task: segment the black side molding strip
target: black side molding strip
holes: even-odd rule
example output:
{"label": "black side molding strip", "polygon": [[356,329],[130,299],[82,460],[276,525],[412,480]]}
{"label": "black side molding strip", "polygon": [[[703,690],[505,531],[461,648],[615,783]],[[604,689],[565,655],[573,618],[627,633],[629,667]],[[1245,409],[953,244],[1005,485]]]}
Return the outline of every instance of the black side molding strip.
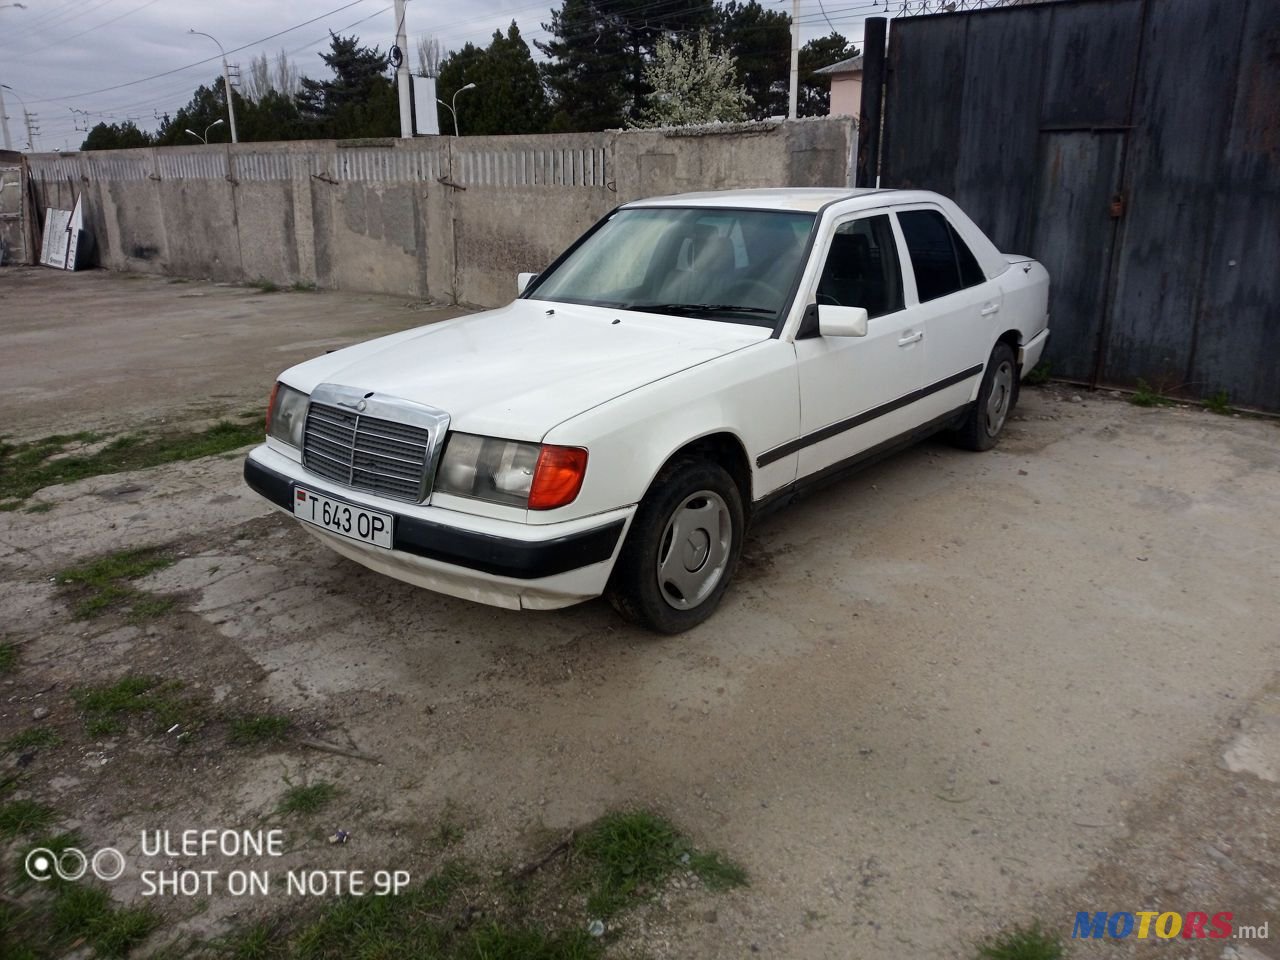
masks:
{"label": "black side molding strip", "polygon": [[854,416],[834,423],[806,435],[784,443],[759,455],[756,462],[758,467],[763,467],[784,457],[899,409],[941,390],[971,378],[982,372],[984,364],[977,364],[967,369]]}
{"label": "black side molding strip", "polygon": [[[621,518],[597,528],[544,541],[523,541],[462,530],[393,513],[394,550],[496,575],[519,579],[536,579],[555,575],[607,560],[612,556],[625,524]],[[292,513],[295,483],[286,477],[246,457],[243,475],[247,485],[275,505]]]}

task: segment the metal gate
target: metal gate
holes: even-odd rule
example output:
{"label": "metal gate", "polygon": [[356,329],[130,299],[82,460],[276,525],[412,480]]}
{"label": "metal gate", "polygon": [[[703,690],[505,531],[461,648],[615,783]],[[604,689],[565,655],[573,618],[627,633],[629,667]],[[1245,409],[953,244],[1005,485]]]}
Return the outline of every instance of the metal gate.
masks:
{"label": "metal gate", "polygon": [[1053,374],[1085,382],[1132,385],[1141,379],[1164,393],[1204,397],[1225,390],[1233,403],[1280,412],[1280,3],[1270,0],[1068,0],[1029,6],[892,20],[885,75],[883,136],[878,168],[883,186],[930,188],[954,197],[1004,251],[1034,255],[1050,269],[1053,334],[1048,356]]}

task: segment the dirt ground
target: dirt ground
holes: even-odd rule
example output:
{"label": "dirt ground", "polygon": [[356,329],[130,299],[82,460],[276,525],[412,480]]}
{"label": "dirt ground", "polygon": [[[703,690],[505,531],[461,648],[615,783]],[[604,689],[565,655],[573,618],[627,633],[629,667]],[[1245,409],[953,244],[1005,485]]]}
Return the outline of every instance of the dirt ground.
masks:
{"label": "dirt ground", "polygon": [[[1269,941],[1072,942],[1070,956],[1280,959],[1280,423],[1179,408],[1140,409],[1116,397],[1059,386],[1027,390],[999,448],[978,456],[929,441],[771,517],[754,530],[737,580],[714,618],[683,637],[655,638],[622,624],[602,601],[543,615],[486,608],[385,580],[330,553],[242,485],[238,455],[47,487],[33,499],[49,511],[0,513],[0,633],[20,646],[24,672],[0,685],[0,735],[10,736],[42,708],[68,732],[63,747],[37,755],[29,777],[83,834],[140,862],[139,831],[267,824],[284,784],[328,779],[343,791],[322,824],[283,823],[296,837],[289,864],[430,869],[430,834],[446,816],[465,822],[464,853],[481,858],[527,847],[544,827],[559,833],[613,808],[644,804],[665,811],[700,843],[728,852],[750,871],[751,887],[723,896],[692,895],[645,911],[623,940],[653,957],[966,957],[985,933],[1033,918],[1069,939],[1076,911],[1234,911],[1236,924],[1271,924]],[[28,437],[73,428],[123,428],[141,417],[179,420],[259,404],[275,371],[318,351],[448,314],[384,298],[257,291],[109,275],[0,270],[0,395],[9,432]],[[128,671],[176,677],[214,706],[291,712],[305,731],[379,761],[292,747],[236,752],[220,742],[166,738],[77,739],[71,687]],[[146,626],[113,617],[77,622],[52,573],[87,557],[170,543],[182,559],[139,585],[179,600],[176,611]],[[166,906],[187,930],[220,929],[266,905],[218,896]],[[134,903],[141,890],[134,869],[114,885],[116,899]],[[353,832],[345,847],[323,842],[332,827]]]}

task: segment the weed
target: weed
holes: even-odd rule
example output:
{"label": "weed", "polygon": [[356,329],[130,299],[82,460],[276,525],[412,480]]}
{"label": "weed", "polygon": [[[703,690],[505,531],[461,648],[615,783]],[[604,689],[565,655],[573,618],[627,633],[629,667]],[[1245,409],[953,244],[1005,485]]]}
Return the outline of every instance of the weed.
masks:
{"label": "weed", "polygon": [[78,619],[91,619],[114,607],[130,606],[132,618],[139,620],[148,619],[168,611],[174,604],[173,599],[150,596],[129,585],[128,581],[135,580],[173,564],[174,558],[159,547],[148,547],[115,553],[63,571],[56,576],[60,585],[78,587],[81,596],[72,609]]}
{"label": "weed", "polygon": [[1171,405],[1173,401],[1152,388],[1145,380],[1139,379],[1137,383],[1137,388],[1129,399],[1131,404],[1142,407],[1155,407]]}
{"label": "weed", "polygon": [[317,288],[315,283],[300,281],[295,281],[290,288],[293,292],[316,292]]}
{"label": "weed", "polygon": [[55,814],[52,809],[32,800],[13,800],[0,806],[0,836],[12,838],[16,836],[30,834],[46,827],[54,820]]}
{"label": "weed", "polygon": [[746,875],[742,868],[718,854],[697,852],[671,823],[659,815],[644,811],[605,815],[577,840],[575,849],[591,866],[590,890],[588,894],[588,911],[594,916],[606,916],[622,908],[630,897],[644,889],[651,889],[671,874],[682,869],[691,869],[712,889],[721,889],[746,883]]}
{"label": "weed", "polygon": [[331,783],[320,781],[311,785],[289,786],[277,808],[277,812],[284,815],[297,814],[314,814],[326,806],[338,795],[338,789]]}
{"label": "weed", "polygon": [[248,282],[244,285],[255,289],[262,293],[273,293],[281,291],[281,287],[273,281],[261,276],[256,279]]}
{"label": "weed", "polygon": [[1027,927],[1021,927],[1000,933],[979,946],[978,951],[978,960],[1061,960],[1064,954],[1060,939],[1043,931],[1037,923]]}
{"label": "weed", "polygon": [[124,957],[130,949],[145,939],[160,924],[160,917],[148,908],[115,908],[105,890],[96,886],[68,884],[59,887],[51,910],[50,927],[55,934],[67,940],[82,939],[88,942],[100,957]]}
{"label": "weed", "polygon": [[264,431],[261,415],[251,422],[237,423],[223,420],[204,430],[155,434],[131,434],[119,437],[92,454],[77,454],[51,459],[73,445],[89,443],[101,439],[95,434],[56,435],[20,444],[0,443],[0,508],[14,510],[39,489],[101,475],[141,469],[174,462],[196,459],[228,452],[261,440]]}
{"label": "weed", "polygon": [[1024,383],[1035,386],[1043,385],[1049,382],[1051,378],[1051,365],[1046,361],[1042,360],[1029,371],[1024,379]]}
{"label": "weed", "polygon": [[170,284],[185,284],[190,282],[187,278],[179,277],[170,277],[167,282]]}
{"label": "weed", "polygon": [[1225,390],[1220,390],[1204,401],[1205,408],[1216,414],[1226,416],[1235,413],[1229,402],[1229,393]]}
{"label": "weed", "polygon": [[56,731],[46,727],[33,727],[9,737],[4,743],[4,750],[12,752],[17,752],[34,748],[56,746],[62,741]]}
{"label": "weed", "polygon": [[80,688],[73,692],[73,697],[83,713],[87,733],[92,736],[108,736],[123,731],[125,718],[132,714],[149,714],[155,731],[169,730],[175,723],[184,722],[189,729],[199,724],[199,712],[195,705],[174,695],[182,685],[177,681],[164,681],[157,677],[129,675],[109,685]]}
{"label": "weed", "polygon": [[246,715],[233,718],[230,724],[229,738],[231,743],[241,745],[249,745],[280,741],[286,738],[292,727],[292,721],[286,716],[269,714]]}
{"label": "weed", "polygon": [[7,676],[15,671],[18,658],[18,649],[17,644],[7,643],[0,643],[0,676]]}
{"label": "weed", "polygon": [[31,505],[26,508],[24,512],[31,514],[43,514],[51,511],[54,507],[54,503],[44,502]]}

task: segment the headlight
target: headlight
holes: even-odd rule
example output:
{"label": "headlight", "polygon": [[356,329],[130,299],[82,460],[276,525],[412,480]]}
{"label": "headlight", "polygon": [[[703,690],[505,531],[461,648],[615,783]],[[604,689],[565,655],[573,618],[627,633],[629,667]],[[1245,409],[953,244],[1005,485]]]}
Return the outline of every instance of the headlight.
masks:
{"label": "headlight", "polygon": [[272,393],[266,423],[268,435],[295,448],[301,449],[309,399],[308,395],[277,381]]}
{"label": "headlight", "polygon": [[451,432],[436,478],[435,489],[444,493],[528,509],[552,509],[572,502],[580,490],[587,462],[586,449],[523,442]]}

